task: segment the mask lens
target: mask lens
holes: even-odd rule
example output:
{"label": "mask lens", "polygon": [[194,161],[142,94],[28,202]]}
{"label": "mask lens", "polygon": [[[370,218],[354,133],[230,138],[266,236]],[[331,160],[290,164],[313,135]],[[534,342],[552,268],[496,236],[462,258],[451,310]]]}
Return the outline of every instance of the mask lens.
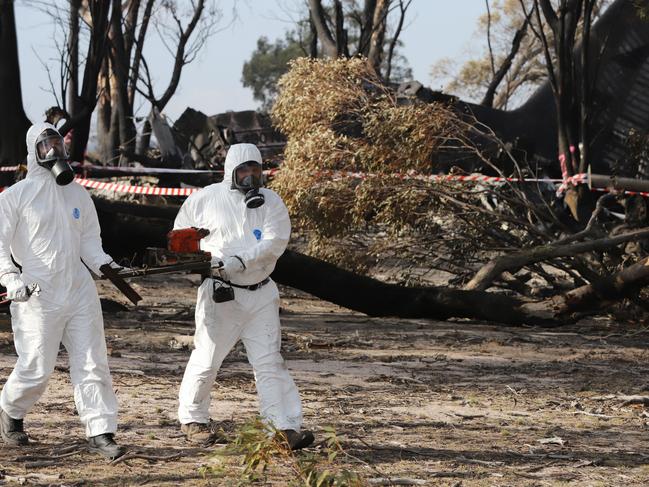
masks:
{"label": "mask lens", "polygon": [[252,162],[247,162],[237,167],[235,173],[237,185],[242,186],[246,186],[255,187],[255,185],[250,183],[258,182],[257,186],[261,186],[262,170],[261,166],[258,162],[250,161]]}
{"label": "mask lens", "polygon": [[60,136],[51,136],[53,137],[48,137],[38,142],[36,149],[37,149],[38,158],[41,160],[52,159],[63,159],[67,158],[67,152],[66,152],[63,140]]}

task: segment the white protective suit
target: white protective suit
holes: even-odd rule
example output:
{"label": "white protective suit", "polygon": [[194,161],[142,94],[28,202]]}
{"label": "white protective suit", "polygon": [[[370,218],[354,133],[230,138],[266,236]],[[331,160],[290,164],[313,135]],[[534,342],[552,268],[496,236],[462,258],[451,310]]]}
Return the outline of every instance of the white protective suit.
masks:
{"label": "white protective suit", "polygon": [[[253,367],[261,416],[279,429],[291,429],[299,431],[302,423],[302,410],[299,394],[280,353],[279,293],[276,284],[272,280],[256,290],[234,288],[235,300],[216,304],[212,298],[213,279],[205,279],[197,292],[195,346],[184,374],[179,394],[179,419],[181,423],[207,423],[209,419],[210,391],[223,360],[239,339],[243,341],[249,361]],[[250,209],[245,206],[243,192],[231,188],[233,169],[241,163],[252,160],[261,163],[261,154],[254,144],[237,144],[230,147],[226,157],[223,182],[208,186],[190,196],[181,207],[174,224],[175,229],[194,227],[209,229],[210,234],[201,241],[201,249],[211,253],[215,260],[238,255],[245,264],[246,269],[231,276],[231,282],[241,285],[250,285],[258,283],[269,277],[289,240],[291,228],[287,209],[280,197],[270,189],[261,188],[266,203],[258,208]]]}
{"label": "white protective suit", "polygon": [[14,342],[18,360],[1,393],[0,406],[13,419],[22,419],[42,394],[53,371],[61,341],[68,352],[71,379],[77,411],[89,437],[116,431],[117,404],[108,367],[102,315],[97,290],[90,273],[83,263],[98,274],[102,265],[113,261],[102,249],[98,219],[94,205],[87,191],[75,182],[62,186],[57,185],[49,170],[37,164],[35,157],[35,140],[45,129],[56,129],[48,123],[33,125],[26,134],[28,176],[0,194],[0,283],[12,279],[19,270],[12,262],[11,254],[22,268],[20,277],[25,284],[38,283],[42,292],[24,302],[12,302],[11,309]]}

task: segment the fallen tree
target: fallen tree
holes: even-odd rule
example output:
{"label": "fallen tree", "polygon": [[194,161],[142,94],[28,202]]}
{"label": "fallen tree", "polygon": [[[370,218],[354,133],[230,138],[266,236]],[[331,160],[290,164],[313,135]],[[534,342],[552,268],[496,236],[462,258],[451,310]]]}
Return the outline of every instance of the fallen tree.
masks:
{"label": "fallen tree", "polygon": [[444,320],[455,317],[468,318],[512,324],[545,324],[551,321],[545,318],[538,319],[533,315],[521,310],[522,302],[509,296],[478,291],[469,291],[440,287],[408,287],[384,282],[344,270],[324,261],[296,252],[288,250],[281,257],[272,276],[277,282],[309,293],[319,298],[349,309],[361,312],[371,316],[394,316],[404,318],[424,318]]}
{"label": "fallen tree", "polygon": [[[597,281],[538,301],[523,300],[503,293],[478,290],[463,290],[440,286],[412,287],[389,283],[351,272],[319,259],[288,249],[278,261],[272,277],[278,283],[301,290],[319,298],[352,310],[375,316],[445,320],[451,318],[467,318],[483,321],[487,324],[558,326],[570,323],[585,314],[594,314],[610,303],[636,294],[642,286],[649,285],[649,257]],[[147,205],[109,202],[95,197],[105,246],[112,255],[131,258],[134,253],[141,255],[146,247],[164,245],[166,233],[170,229],[177,207],[170,207],[163,210]],[[649,228],[619,236],[619,242],[642,238],[649,234]],[[123,239],[124,234],[135,238]]]}
{"label": "fallen tree", "polygon": [[[394,316],[408,318],[427,318],[444,320],[453,317],[462,317],[513,324],[548,322],[545,318],[536,321],[529,313],[520,311],[521,302],[513,297],[478,291],[468,291],[439,287],[407,287],[386,283],[339,268],[329,263],[288,249],[279,260],[272,276],[276,282],[301,290],[338,305],[373,316]],[[122,201],[118,202],[99,197],[94,197],[101,225],[104,245],[111,255],[129,259],[136,255],[142,256],[147,247],[164,246],[166,233],[171,227],[179,206],[162,207]],[[125,239],[124,234],[131,238]]]}

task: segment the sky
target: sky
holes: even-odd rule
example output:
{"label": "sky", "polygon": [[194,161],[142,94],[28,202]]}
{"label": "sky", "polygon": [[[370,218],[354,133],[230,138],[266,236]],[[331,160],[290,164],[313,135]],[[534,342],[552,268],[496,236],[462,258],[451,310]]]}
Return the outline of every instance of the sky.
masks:
{"label": "sky", "polygon": [[[263,35],[272,40],[283,37],[286,30],[291,28],[291,17],[296,18],[301,0],[216,0],[224,16],[218,30],[208,41],[195,61],[184,68],[177,93],[165,109],[165,114],[174,121],[189,106],[210,115],[231,110],[257,109],[258,103],[252,98],[252,91],[241,84],[242,67],[256,47],[257,39]],[[485,3],[481,0],[414,0],[407,14],[405,30],[400,37],[403,43],[402,53],[407,59],[413,71],[413,78],[435,89],[441,89],[444,82],[430,78],[430,67],[442,58],[461,59],[466,57],[478,40],[474,35],[478,17],[485,12]],[[58,75],[58,55],[54,41],[58,34],[51,16],[34,7],[30,0],[17,0],[15,6],[24,107],[29,118],[33,121],[40,119],[45,109],[56,104],[51,92],[45,65],[49,67],[56,79]],[[159,96],[166,86],[172,65],[171,56],[157,40],[151,42],[146,53]],[[139,109],[140,114],[146,114],[148,108],[142,105]],[[54,0],[54,4],[65,5],[64,0]],[[236,18],[231,14],[236,3]]]}

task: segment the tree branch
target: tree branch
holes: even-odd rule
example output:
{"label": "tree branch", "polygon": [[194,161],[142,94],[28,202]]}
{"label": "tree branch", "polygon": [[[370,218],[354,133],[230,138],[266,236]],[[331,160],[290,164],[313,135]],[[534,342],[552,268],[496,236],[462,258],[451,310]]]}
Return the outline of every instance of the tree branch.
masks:
{"label": "tree branch", "polygon": [[404,0],[399,0],[400,15],[395,32],[389,46],[388,52],[387,65],[387,69],[385,77],[385,80],[389,82],[390,80],[392,68],[392,62],[395,49],[405,21],[405,15],[407,10],[411,4],[412,0],[407,0],[404,4]]}
{"label": "tree branch", "polygon": [[185,58],[185,51],[187,43],[193,32],[203,12],[205,0],[199,0],[195,8],[193,17],[184,31],[181,24],[179,22],[179,36],[172,75],[168,87],[160,98],[152,101],[152,104],[162,111],[175,92],[179,82],[182,69],[187,62]]}
{"label": "tree branch", "polygon": [[338,56],[338,51],[337,44],[332,35],[326,23],[325,12],[321,2],[321,0],[309,0],[309,4],[310,14],[325,55],[334,58]]}
{"label": "tree branch", "polygon": [[[525,35],[531,18],[527,15],[523,24],[516,32],[512,41],[512,46],[508,55],[502,63],[497,72],[495,72],[482,101],[481,105],[493,107],[494,96],[498,87],[509,71],[512,65],[514,59],[518,53],[520,46]],[[492,66],[493,68],[493,54],[491,54]]]}
{"label": "tree branch", "polygon": [[131,71],[129,81],[129,87],[128,94],[130,103],[133,104],[136,90],[136,85],[139,79],[139,72],[146,35],[151,17],[152,10],[155,0],[147,0],[142,17],[142,21],[135,44],[135,51],[131,67]]}
{"label": "tree branch", "polygon": [[491,284],[502,272],[520,268],[527,265],[553,258],[572,256],[581,253],[593,251],[602,251],[610,249],[622,243],[638,240],[649,237],[649,228],[643,229],[605,238],[583,242],[558,245],[554,244],[544,245],[530,249],[512,253],[501,257],[492,261],[479,270],[471,281],[465,286],[465,290],[486,290]]}

